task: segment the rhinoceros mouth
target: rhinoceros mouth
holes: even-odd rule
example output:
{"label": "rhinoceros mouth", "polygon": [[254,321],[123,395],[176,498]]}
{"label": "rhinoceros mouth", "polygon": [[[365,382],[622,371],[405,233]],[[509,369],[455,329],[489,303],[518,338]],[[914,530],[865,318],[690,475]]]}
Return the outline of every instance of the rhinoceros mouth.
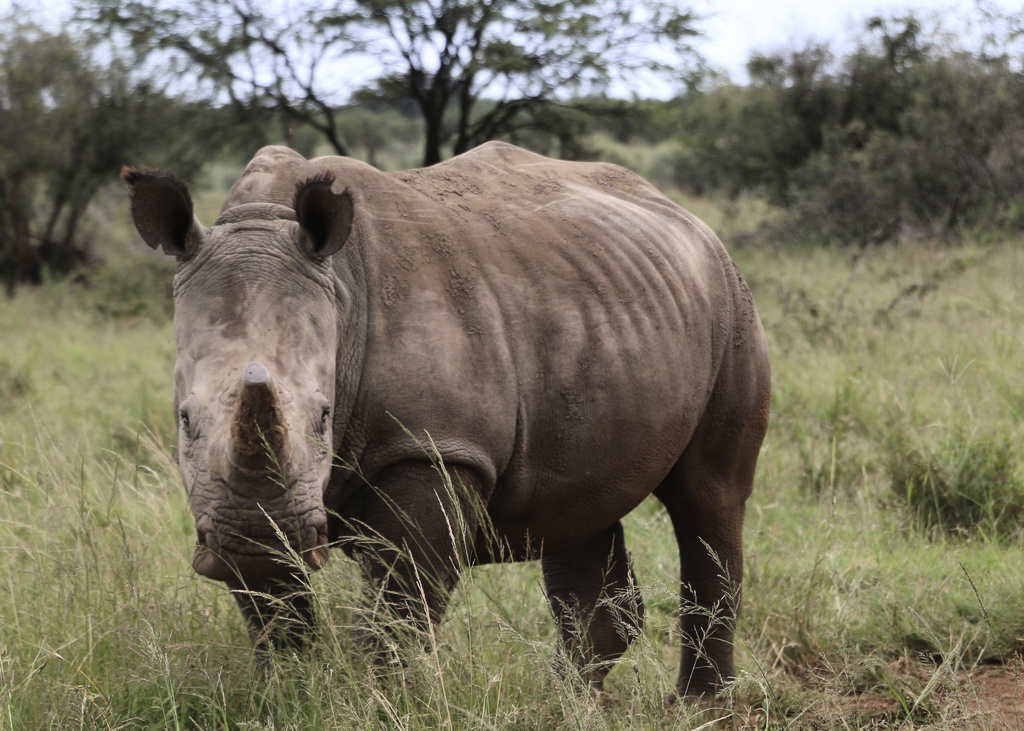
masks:
{"label": "rhinoceros mouth", "polygon": [[302,533],[289,535],[287,546],[275,535],[252,538],[220,531],[197,529],[198,537],[192,562],[194,570],[202,576],[219,581],[269,579],[293,576],[304,571],[303,566],[297,564],[299,558],[308,570],[317,571],[327,563],[329,557],[328,540],[325,527],[313,526],[305,529]]}

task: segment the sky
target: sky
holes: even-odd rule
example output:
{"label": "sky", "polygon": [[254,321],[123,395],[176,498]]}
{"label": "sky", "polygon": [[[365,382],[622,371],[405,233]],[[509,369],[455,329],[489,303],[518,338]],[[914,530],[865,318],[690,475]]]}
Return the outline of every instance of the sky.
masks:
{"label": "sky", "polygon": [[[698,51],[714,66],[725,71],[734,82],[743,83],[747,81],[745,66],[752,53],[759,51],[766,53],[805,46],[808,41],[826,41],[836,53],[854,47],[857,38],[863,35],[865,21],[872,16],[894,17],[909,10],[922,19],[937,19],[943,29],[958,35],[971,33],[970,17],[977,17],[976,0],[848,0],[676,0],[694,9],[703,19],[698,26],[703,35],[695,44]],[[57,18],[70,12],[71,0],[38,0],[30,5]],[[990,5],[1024,18],[1024,0],[981,0]],[[15,0],[0,0],[0,14],[9,9]]]}
{"label": "sky", "polygon": [[[745,63],[755,51],[768,53],[785,49],[802,47],[810,40],[827,41],[834,52],[852,48],[858,37],[863,36],[865,21],[872,16],[893,17],[910,11],[923,20],[935,18],[944,30],[957,35],[972,33],[971,18],[978,16],[974,0],[908,0],[901,2],[878,0],[693,0],[693,7],[706,18],[699,26],[705,36],[694,45],[715,66],[725,70],[733,81],[742,83],[747,80]],[[1002,11],[1024,16],[1024,0],[985,0]]]}

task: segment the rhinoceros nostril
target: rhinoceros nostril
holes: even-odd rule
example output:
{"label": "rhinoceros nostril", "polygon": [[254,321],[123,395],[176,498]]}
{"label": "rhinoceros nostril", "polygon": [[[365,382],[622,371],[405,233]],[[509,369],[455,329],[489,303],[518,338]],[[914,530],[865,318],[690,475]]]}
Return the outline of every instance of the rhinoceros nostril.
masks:
{"label": "rhinoceros nostril", "polygon": [[315,527],[307,531],[305,535],[305,543],[302,555],[305,562],[312,570],[316,571],[324,567],[328,561],[329,557],[329,552],[328,548],[329,544],[327,536]]}

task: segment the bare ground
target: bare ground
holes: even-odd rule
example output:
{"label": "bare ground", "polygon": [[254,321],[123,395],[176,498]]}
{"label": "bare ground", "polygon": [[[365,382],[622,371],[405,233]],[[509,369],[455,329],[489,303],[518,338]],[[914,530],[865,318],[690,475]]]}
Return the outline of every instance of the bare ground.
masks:
{"label": "bare ground", "polygon": [[1019,658],[1006,667],[979,670],[973,674],[972,681],[977,689],[978,703],[978,711],[988,715],[994,728],[1005,729],[1024,729],[1024,666]]}
{"label": "bare ground", "polygon": [[937,669],[902,659],[892,663],[889,683],[852,688],[842,673],[829,676],[820,670],[801,678],[789,677],[790,688],[774,699],[774,708],[766,714],[763,708],[740,703],[731,713],[713,704],[690,719],[700,729],[804,729],[818,731],[838,729],[953,729],[1024,730],[1024,661],[1019,656],[1005,665],[986,665],[973,670],[946,674],[940,681],[928,683]]}

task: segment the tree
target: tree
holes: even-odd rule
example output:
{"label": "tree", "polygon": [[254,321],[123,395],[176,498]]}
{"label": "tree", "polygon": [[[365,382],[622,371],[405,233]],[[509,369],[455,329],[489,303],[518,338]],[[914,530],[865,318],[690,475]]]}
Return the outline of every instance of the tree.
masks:
{"label": "tree", "polygon": [[296,2],[272,12],[260,9],[254,0],[209,0],[198,15],[191,4],[177,0],[89,0],[82,17],[97,26],[125,33],[138,53],[176,59],[210,87],[211,96],[224,95],[240,108],[272,111],[317,128],[339,155],[347,149],[337,121],[336,109],[360,90],[360,99],[412,100],[420,111],[425,134],[424,165],[438,162],[449,145],[455,155],[488,140],[540,122],[541,110],[575,95],[606,91],[616,81],[628,90],[647,74],[680,78],[694,55],[688,41],[695,35],[693,13],[680,10],[672,0],[337,0],[328,3]]}
{"label": "tree", "polygon": [[681,123],[680,140],[684,149],[678,160],[677,179],[699,190],[709,187],[724,187],[731,196],[750,189],[778,204],[785,204],[791,199],[791,174],[822,146],[823,127],[833,116],[834,99],[829,70],[833,58],[827,47],[813,42],[800,49],[773,55],[755,54],[747,64],[752,82],[746,86],[723,84],[707,89],[696,87],[687,92],[678,113]]}
{"label": "tree", "polygon": [[688,93],[679,115],[683,121],[677,179],[697,188],[719,186],[734,194],[750,190],[786,208],[787,233],[857,244],[886,241],[905,233],[941,235],[965,226],[1024,226],[1020,202],[1024,188],[1024,77],[1007,55],[957,49],[955,41],[941,42],[913,17],[870,18],[865,39],[846,57],[834,60],[826,47],[812,45],[791,53],[753,57],[749,65],[751,83],[745,87],[727,85]]}
{"label": "tree", "polygon": [[17,284],[40,281],[44,269],[64,274],[92,256],[87,243],[78,236],[83,215],[98,189],[117,180],[117,172],[124,163],[143,156],[155,165],[173,162],[177,168],[196,169],[218,142],[209,131],[195,128],[198,119],[207,120],[207,111],[169,99],[146,79],[134,79],[126,66],[115,59],[105,64],[95,63],[85,43],[64,32],[50,34],[14,12],[0,19],[0,165],[0,277],[10,292]]}

